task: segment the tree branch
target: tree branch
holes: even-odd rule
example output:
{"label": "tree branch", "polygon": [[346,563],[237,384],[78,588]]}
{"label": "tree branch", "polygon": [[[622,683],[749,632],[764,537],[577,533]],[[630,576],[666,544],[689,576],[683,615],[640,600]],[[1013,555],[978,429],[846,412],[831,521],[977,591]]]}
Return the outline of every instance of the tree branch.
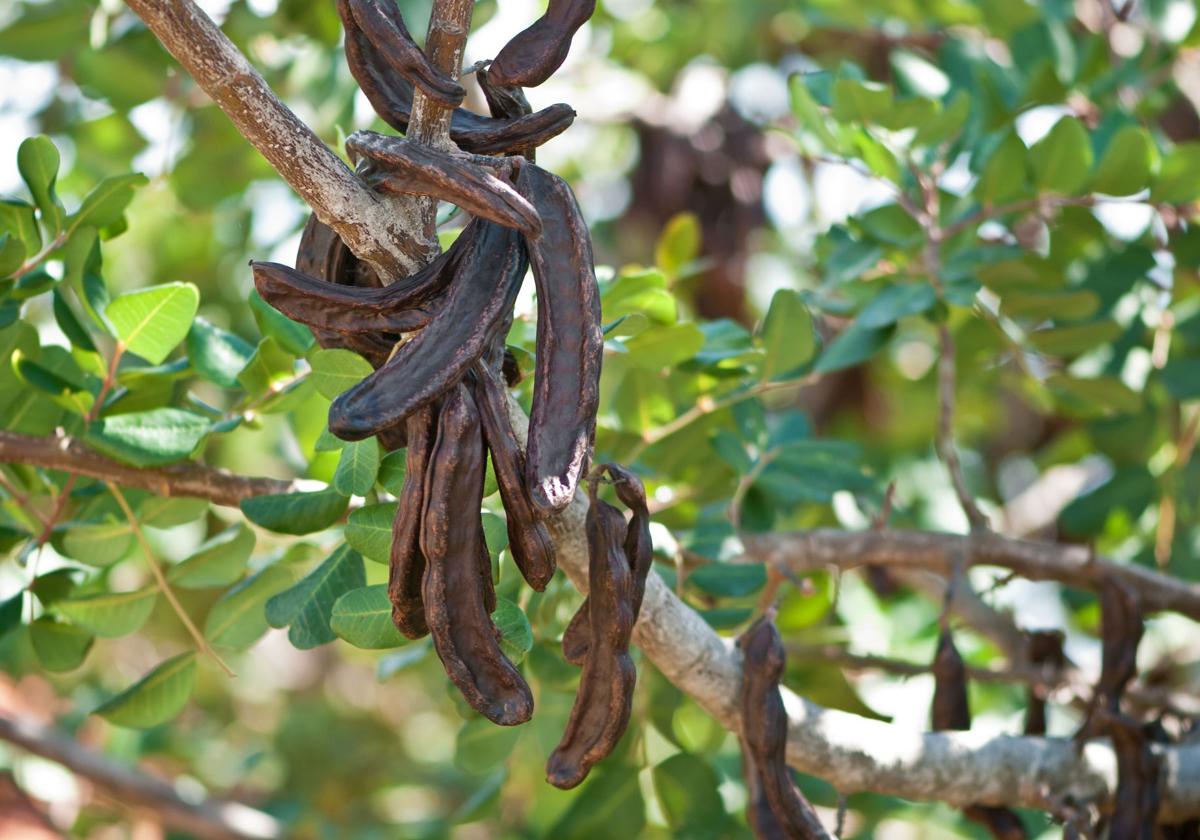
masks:
{"label": "tree branch", "polygon": [[265,840],[282,836],[282,829],[273,816],[239,803],[209,799],[189,800],[181,796],[170,783],[114,762],[49,727],[30,719],[17,716],[0,715],[0,739],[31,753],[57,763],[93,783],[123,805],[150,809],[166,826],[204,840]]}
{"label": "tree branch", "polygon": [[1119,564],[1096,556],[1086,547],[1024,541],[984,532],[967,536],[896,530],[852,532],[822,529],[812,531],[744,536],[748,560],[780,565],[798,573],[828,567],[849,568],[872,563],[896,569],[920,569],[949,574],[958,555],[967,566],[984,565],[1004,567],[1029,580],[1053,580],[1084,590],[1097,590],[1105,579],[1117,579],[1138,592],[1147,611],[1171,610],[1200,621],[1200,586],[1172,578],[1141,566]]}
{"label": "tree branch", "polygon": [[63,471],[104,481],[111,481],[124,486],[146,490],[165,497],[190,497],[207,499],[216,504],[237,507],[242,499],[256,496],[284,493],[296,490],[295,482],[285,480],[239,476],[222,469],[191,462],[156,468],[138,468],[115,461],[93,451],[77,440],[67,436],[36,437],[0,431],[0,463],[22,464]]}
{"label": "tree branch", "polygon": [[252,144],[293,189],[310,205],[320,221],[334,229],[355,255],[379,268],[384,276],[397,277],[412,273],[427,256],[421,230],[408,210],[409,202],[375,193],[304,123],[278,99],[255,68],[193,0],[126,0],[128,6],[141,18],[158,39],[231,120],[245,139]]}

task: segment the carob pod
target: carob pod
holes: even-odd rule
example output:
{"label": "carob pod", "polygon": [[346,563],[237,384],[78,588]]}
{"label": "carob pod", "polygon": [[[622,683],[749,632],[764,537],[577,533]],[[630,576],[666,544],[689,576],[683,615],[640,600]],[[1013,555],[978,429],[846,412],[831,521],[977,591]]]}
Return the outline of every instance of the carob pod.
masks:
{"label": "carob pod", "polygon": [[1100,729],[1110,738],[1117,760],[1118,781],[1109,828],[1109,838],[1125,840],[1155,840],[1155,830],[1160,802],[1160,768],[1159,759],[1152,750],[1143,727],[1127,715],[1110,713],[1102,708],[1098,714]]}
{"label": "carob pod", "polygon": [[434,66],[421,48],[416,45],[404,22],[403,17],[393,0],[348,0],[348,7],[358,27],[392,69],[418,86],[429,96],[444,105],[453,107],[462,102],[465,92],[462,86]]}
{"label": "carob pod", "polygon": [[[476,154],[504,154],[541,145],[561,133],[574,122],[576,113],[569,105],[558,103],[534,113],[527,111],[521,114],[484,116],[460,107],[452,110],[449,130],[451,140],[464,151]],[[411,82],[391,71],[376,48],[362,32],[349,12],[347,0],[339,0],[338,6],[343,18],[346,35],[345,48],[347,63],[359,86],[378,115],[393,128],[402,133],[407,133],[413,105],[414,88]]]}
{"label": "carob pod", "polygon": [[440,409],[436,439],[426,470],[424,507],[421,525],[420,546],[426,561],[422,592],[426,618],[436,651],[448,675],[472,707],[499,725],[515,725],[529,720],[533,710],[532,694],[517,668],[501,653],[498,630],[492,621],[486,600],[486,588],[481,580],[479,558],[486,553],[480,513],[485,473],[484,450],[479,415],[465,387],[461,382],[450,389]]}
{"label": "carob pod", "polygon": [[437,308],[436,301],[443,296],[454,276],[465,253],[471,246],[479,223],[473,220],[448,250],[414,274],[381,288],[360,288],[330,283],[280,264],[251,261],[255,285],[262,299],[293,320],[324,331],[339,333],[401,333],[419,329],[428,323]]}
{"label": "carob pod", "polygon": [[[948,628],[943,628],[939,638],[932,669],[935,687],[931,710],[931,723],[934,731],[953,730],[970,730],[971,716],[967,692],[967,675],[965,663],[959,653]],[[963,808],[964,816],[982,826],[997,840],[1024,840],[1029,836],[1018,816],[1008,808],[974,804]]]}
{"label": "carob pod", "polygon": [[521,165],[516,188],[532,201],[543,221],[542,236],[528,243],[537,293],[537,347],[534,388],[526,458],[527,482],[533,503],[546,513],[560,511],[570,503],[580,477],[586,473],[595,427],[603,349],[600,306],[590,236],[570,186],[560,178],[532,164]]}
{"label": "carob pod", "polygon": [[491,459],[506,516],[510,551],[514,561],[529,585],[537,591],[543,591],[556,570],[555,548],[545,525],[539,518],[528,496],[524,478],[524,455],[511,426],[504,388],[491,364],[480,358],[473,367],[471,380],[475,402],[480,413],[485,441],[491,454]]}
{"label": "carob pod", "polygon": [[432,401],[461,379],[473,363],[487,351],[512,308],[528,264],[524,242],[516,232],[492,223],[481,222],[462,259],[445,304],[424,329],[403,344],[380,369],[336,398],[330,408],[329,427],[333,434],[345,440],[358,440],[376,433],[379,429],[393,426],[422,406]]}
{"label": "carob pod", "polygon": [[782,641],[772,619],[765,617],[760,619],[738,638],[737,645],[742,653],[742,682],[739,700],[742,724],[742,747],[744,768],[750,800],[747,813],[751,827],[759,840],[781,840],[799,838],[806,840],[825,840],[829,837],[812,807],[793,782],[786,764],[787,716],[779,689],[786,661]]}
{"label": "carob pod", "polygon": [[439,413],[436,404],[419,409],[405,421],[407,438],[405,479],[399,496],[397,512],[393,521],[389,571],[388,595],[391,602],[393,623],[404,636],[413,640],[429,633],[422,597],[422,586],[427,562],[420,545],[426,486],[426,474],[436,436]]}
{"label": "carob pod", "polygon": [[547,780],[558,788],[570,789],[582,782],[595,764],[611,753],[625,731],[631,712],[636,670],[628,649],[634,621],[632,603],[632,576],[623,548],[625,521],[620,511],[592,495],[586,520],[589,560],[590,626],[592,641],[583,669],[576,697],[562,739],[547,761]]}
{"label": "carob pod", "polygon": [[[623,547],[632,571],[632,600],[635,624],[639,615],[644,596],[646,580],[653,562],[653,547],[649,529],[650,521],[644,486],[636,474],[619,464],[609,463],[603,466],[612,479],[618,497],[633,513],[626,530]],[[583,603],[566,628],[562,641],[562,649],[565,661],[582,666],[590,646],[589,599],[585,598]]]}
{"label": "carob pod", "polygon": [[526,29],[514,36],[501,50],[489,68],[496,84],[534,87],[546,81],[561,65],[566,58],[575,32],[591,17],[595,9],[595,0],[549,0],[546,13]]}
{"label": "carob pod", "polygon": [[[1041,671],[1048,669],[1057,678],[1066,664],[1064,649],[1065,637],[1061,631],[1032,631],[1027,633],[1027,658],[1030,664]],[[1046,707],[1046,694],[1042,687],[1030,685],[1027,691],[1027,702],[1024,729],[1025,735],[1045,735],[1047,730]]]}
{"label": "carob pod", "polygon": [[520,231],[530,237],[537,237],[541,230],[539,215],[530,202],[486,167],[462,156],[446,153],[421,144],[371,131],[357,131],[346,140],[346,149],[351,155],[367,159],[369,166],[361,172],[371,185],[385,192],[433,197],[456,204],[471,214]]}

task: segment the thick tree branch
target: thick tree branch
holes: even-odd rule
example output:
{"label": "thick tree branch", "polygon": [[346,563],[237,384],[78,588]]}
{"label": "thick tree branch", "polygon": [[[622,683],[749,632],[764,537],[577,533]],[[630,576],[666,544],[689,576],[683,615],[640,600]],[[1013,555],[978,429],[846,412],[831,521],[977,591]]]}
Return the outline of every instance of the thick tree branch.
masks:
{"label": "thick tree branch", "polygon": [[319,219],[337,232],[354,254],[380,268],[384,276],[396,277],[411,273],[428,256],[420,228],[412,213],[405,212],[411,202],[374,193],[272,91],[251,63],[192,0],[127,0],[127,4],[146,24],[152,32],[286,182],[311,206]]}
{"label": "thick tree branch", "polygon": [[296,489],[294,482],[278,479],[243,477],[218,468],[190,462],[155,468],[137,468],[110,459],[90,449],[77,440],[66,436],[50,437],[36,437],[0,431],[0,463],[22,464],[67,472],[144,490],[166,497],[190,497],[207,499],[216,504],[237,507],[242,499],[258,496],[290,492]]}
{"label": "thick tree branch", "polygon": [[169,783],[113,761],[84,747],[77,742],[54,730],[28,718],[0,715],[0,739],[29,752],[60,764],[79,776],[88,780],[124,806],[151,810],[167,827],[204,840],[265,840],[282,836],[282,830],[274,817],[240,803],[206,799],[186,799]]}
{"label": "thick tree branch", "polygon": [[1136,565],[1123,565],[1098,557],[1086,547],[1024,541],[984,532],[967,536],[896,530],[852,532],[824,529],[814,531],[745,536],[746,559],[777,564],[796,573],[831,567],[850,568],[865,564],[876,564],[895,569],[923,569],[949,575],[959,555],[967,566],[986,565],[1004,567],[1029,580],[1054,580],[1079,589],[1096,590],[1105,579],[1117,579],[1138,592],[1147,611],[1171,610],[1200,621],[1200,585],[1179,580]]}

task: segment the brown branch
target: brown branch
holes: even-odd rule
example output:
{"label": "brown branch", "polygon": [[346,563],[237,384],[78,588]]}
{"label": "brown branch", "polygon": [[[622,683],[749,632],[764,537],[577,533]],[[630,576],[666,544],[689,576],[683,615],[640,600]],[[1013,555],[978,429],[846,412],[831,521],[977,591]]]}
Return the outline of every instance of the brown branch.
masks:
{"label": "brown branch", "polygon": [[22,464],[62,471],[103,481],[112,481],[123,486],[146,490],[165,497],[190,497],[207,499],[216,504],[236,507],[244,499],[256,496],[290,492],[296,489],[294,482],[277,479],[240,476],[219,468],[191,462],[155,468],[138,468],[112,460],[90,449],[77,440],[67,436],[37,437],[0,431],[0,463]]}
{"label": "brown branch", "polygon": [[104,791],[121,804],[149,809],[168,827],[203,840],[263,840],[282,837],[282,828],[272,816],[240,803],[210,799],[185,799],[177,793],[172,784],[113,761],[84,747],[56,730],[28,718],[0,714],[0,739],[30,753],[60,764]]}
{"label": "brown branch", "polygon": [[411,273],[425,255],[420,229],[412,226],[412,214],[404,212],[407,202],[376,194],[349,169],[271,90],[259,73],[193,0],[126,0],[128,6],[142,19],[158,39],[231,120],[239,131],[263,156],[279,174],[311,207],[320,220],[334,229],[356,255],[381,269],[382,275],[394,277]]}
{"label": "brown branch", "polygon": [[967,566],[988,565],[1008,568],[1025,579],[1056,581],[1080,589],[1097,591],[1105,579],[1117,579],[1138,592],[1147,611],[1170,610],[1200,621],[1200,584],[1185,582],[1137,565],[1119,564],[1096,556],[1086,547],[1024,541],[988,533],[977,533],[969,536],[897,530],[849,532],[821,528],[813,531],[744,536],[748,560],[779,564],[798,573],[827,567],[850,568],[875,562],[893,569],[920,569],[949,575],[959,554]]}

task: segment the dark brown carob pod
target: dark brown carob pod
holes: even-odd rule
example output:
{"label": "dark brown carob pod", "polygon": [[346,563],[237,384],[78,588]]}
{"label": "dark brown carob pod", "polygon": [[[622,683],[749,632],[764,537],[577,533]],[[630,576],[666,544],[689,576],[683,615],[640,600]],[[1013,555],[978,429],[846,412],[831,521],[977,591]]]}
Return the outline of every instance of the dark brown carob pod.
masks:
{"label": "dark brown carob pod", "polygon": [[427,623],[437,652],[448,675],[472,707],[499,725],[515,725],[529,720],[533,710],[532,692],[519,672],[500,650],[498,632],[487,607],[487,588],[481,579],[480,556],[487,556],[480,515],[485,470],[484,449],[478,413],[464,385],[460,383],[450,388],[440,409],[436,439],[426,470],[425,500],[421,526],[420,546],[426,560],[422,591]]}
{"label": "dark brown carob pod", "polygon": [[471,381],[475,401],[480,413],[484,433],[506,516],[510,551],[515,563],[530,587],[542,592],[554,574],[556,567],[554,546],[545,525],[539,518],[529,498],[524,480],[524,455],[511,426],[504,387],[492,366],[480,358],[473,367]]}
{"label": "dark brown carob pod", "polygon": [[595,9],[595,0],[550,0],[546,13],[526,29],[516,35],[504,46],[491,65],[490,70],[493,79],[498,85],[534,87],[546,81],[561,65],[566,58],[575,32],[591,17]]}
{"label": "dark brown carob pod", "polygon": [[1109,828],[1109,837],[1124,840],[1155,840],[1155,829],[1160,802],[1160,770],[1159,759],[1152,750],[1143,728],[1138,722],[1123,714],[1111,714],[1102,709],[1098,712],[1099,727],[1110,739],[1117,759],[1118,781]]}
{"label": "dark brown carob pod", "polygon": [[424,508],[426,474],[437,430],[438,412],[435,406],[426,406],[412,415],[405,421],[407,436],[406,471],[393,524],[389,568],[388,594],[392,605],[392,619],[397,628],[406,638],[415,639],[428,635],[428,629],[422,597],[422,585],[426,563],[420,544],[422,519]]}
{"label": "dark brown carob pod", "polygon": [[589,557],[590,634],[592,641],[583,669],[575,701],[562,738],[547,762],[547,780],[556,787],[570,789],[581,783],[595,764],[610,754],[619,741],[628,724],[636,679],[636,670],[628,649],[634,621],[632,605],[632,576],[623,548],[625,521],[619,510],[596,498],[593,492],[586,520]]}
{"label": "dark brown carob pod", "polygon": [[[935,684],[931,713],[932,728],[936,731],[951,730],[970,730],[971,716],[967,692],[967,673],[965,664],[954,643],[952,634],[948,628],[942,628],[932,668]],[[997,840],[1024,840],[1029,836],[1018,816],[1009,808],[975,804],[963,808],[964,816],[984,827]]]}
{"label": "dark brown carob pod", "polygon": [[780,840],[800,838],[804,840],[825,840],[829,837],[812,807],[792,781],[786,762],[787,716],[779,689],[786,662],[782,641],[771,617],[762,617],[738,638],[737,645],[742,653],[742,682],[739,703],[741,716],[743,761],[750,800],[747,811],[748,819],[755,834],[761,840]]}
{"label": "dark brown carob pod", "polygon": [[415,410],[437,398],[462,378],[471,365],[488,350],[500,326],[506,323],[528,265],[524,244],[516,232],[492,223],[483,222],[464,255],[444,305],[426,327],[399,348],[380,369],[336,398],[330,408],[329,427],[332,433],[345,440],[359,440],[398,423]]}
{"label": "dark brown carob pod", "polygon": [[531,200],[543,219],[542,236],[529,242],[530,258],[537,290],[537,350],[533,398],[526,460],[527,482],[533,503],[547,513],[562,510],[572,500],[579,478],[586,474],[595,427],[603,349],[599,293],[596,281],[590,236],[572,191],[564,180],[534,165],[522,165],[516,186]]}
{"label": "dark brown carob pod", "polygon": [[[1048,669],[1053,678],[1057,678],[1066,664],[1066,660],[1063,648],[1065,638],[1062,632],[1056,631],[1031,631],[1026,634],[1027,644],[1026,655],[1030,665],[1044,672]],[[1044,735],[1047,730],[1045,689],[1040,686],[1031,685],[1027,690],[1027,703],[1024,728],[1024,735]]]}
{"label": "dark brown carob pod", "polygon": [[[575,118],[575,111],[568,105],[559,103],[534,113],[532,109],[518,113],[493,113],[492,117],[487,117],[460,107],[451,112],[450,137],[463,151],[478,154],[505,154],[540,145],[569,127]],[[339,0],[338,7],[346,32],[345,49],[347,63],[356,81],[378,115],[398,132],[407,133],[413,105],[414,89],[412,82],[393,71],[380,52],[363,33],[350,11],[348,0]]]}
{"label": "dark brown carob pod", "polygon": [[414,41],[406,26],[402,15],[393,0],[348,0],[348,8],[358,26],[395,72],[420,87],[430,97],[447,106],[456,106],[462,102],[465,92],[461,86],[434,66]]}
{"label": "dark brown carob pod", "polygon": [[[649,529],[650,521],[644,486],[636,474],[619,464],[609,463],[602,467],[612,479],[619,499],[630,509],[632,516],[626,530],[623,547],[632,571],[632,600],[635,623],[639,616],[645,590],[646,580],[653,562],[653,547]],[[562,649],[565,660],[572,664],[581,665],[586,657],[590,642],[590,632],[588,616],[588,598],[583,603],[566,628],[562,641]]]}
{"label": "dark brown carob pod", "polygon": [[434,197],[457,205],[473,215],[520,231],[527,236],[536,237],[542,229],[538,213],[528,200],[489,169],[464,157],[450,154],[402,138],[392,137],[370,131],[357,131],[346,140],[346,148],[351,155],[367,159],[370,165],[361,173],[372,186],[385,192]]}

